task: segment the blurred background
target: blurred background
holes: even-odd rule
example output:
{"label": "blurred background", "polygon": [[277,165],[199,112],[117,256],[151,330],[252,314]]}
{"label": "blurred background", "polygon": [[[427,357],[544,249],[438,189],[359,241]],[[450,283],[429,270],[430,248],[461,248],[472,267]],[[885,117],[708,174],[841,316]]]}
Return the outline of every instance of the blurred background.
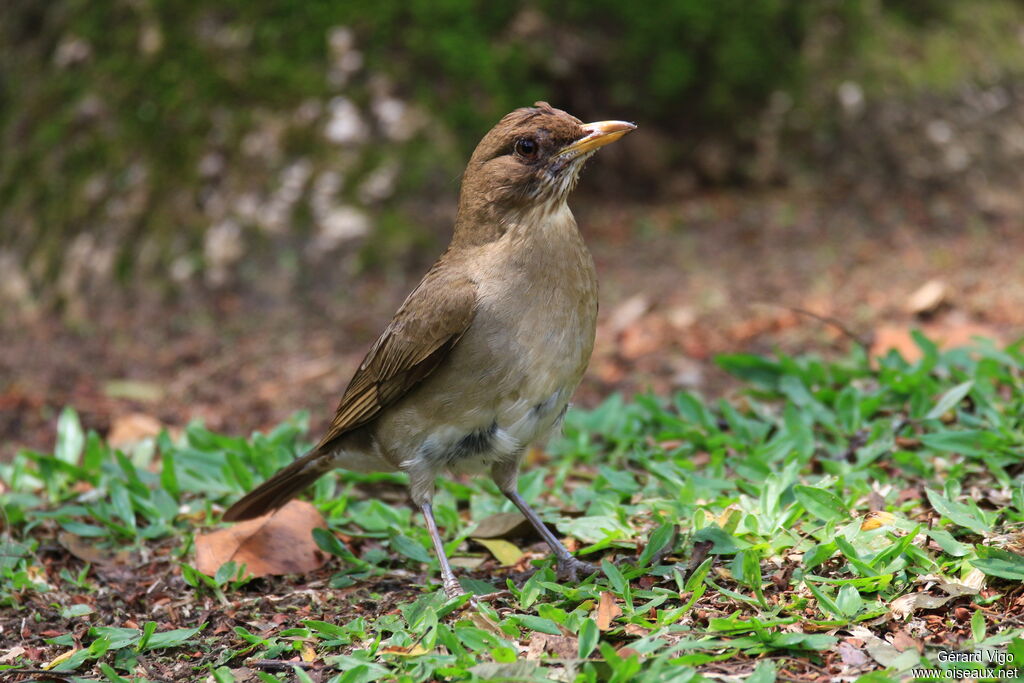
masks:
{"label": "blurred background", "polygon": [[505,112],[543,99],[586,120],[614,118],[638,122],[638,131],[592,160],[571,203],[599,265],[602,313],[597,350],[578,400],[586,406],[614,391],[729,391],[713,354],[739,350],[845,353],[854,343],[915,353],[908,331],[916,326],[946,345],[979,335],[1008,343],[1024,333],[1024,7],[1018,0],[670,0],[642,4],[605,0],[338,2],[266,0],[7,0],[0,28],[0,458],[23,446],[48,448],[58,408],[72,403],[87,424],[116,441],[199,417],[213,428],[245,433],[305,408],[321,426],[365,350],[449,238],[462,168],[477,141]]}

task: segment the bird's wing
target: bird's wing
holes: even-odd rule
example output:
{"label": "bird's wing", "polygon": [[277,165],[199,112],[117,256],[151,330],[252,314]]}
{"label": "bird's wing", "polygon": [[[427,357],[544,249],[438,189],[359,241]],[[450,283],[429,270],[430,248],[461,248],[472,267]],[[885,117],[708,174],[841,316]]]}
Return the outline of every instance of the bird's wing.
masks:
{"label": "bird's wing", "polygon": [[375,418],[382,409],[398,400],[438,367],[468,328],[474,316],[476,304],[476,284],[464,275],[453,273],[444,265],[437,264],[406,299],[388,326],[374,344],[360,365],[340,401],[332,425],[313,451],[325,451],[335,439]]}

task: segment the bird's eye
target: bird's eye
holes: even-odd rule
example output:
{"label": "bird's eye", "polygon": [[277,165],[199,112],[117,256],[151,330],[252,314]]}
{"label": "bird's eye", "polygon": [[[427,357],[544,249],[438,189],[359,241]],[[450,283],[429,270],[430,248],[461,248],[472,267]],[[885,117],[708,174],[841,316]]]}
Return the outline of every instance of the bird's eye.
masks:
{"label": "bird's eye", "polygon": [[530,138],[519,138],[514,145],[514,152],[521,157],[528,159],[532,159],[538,154],[539,146],[536,141]]}

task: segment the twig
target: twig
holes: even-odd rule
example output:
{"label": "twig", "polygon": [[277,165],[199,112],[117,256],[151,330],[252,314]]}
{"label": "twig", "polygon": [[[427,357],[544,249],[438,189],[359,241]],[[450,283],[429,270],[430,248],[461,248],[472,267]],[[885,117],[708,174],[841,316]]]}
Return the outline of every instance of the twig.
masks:
{"label": "twig", "polygon": [[290,672],[294,666],[306,670],[314,668],[314,664],[306,662],[298,662],[279,660],[256,660],[247,662],[245,664],[251,667],[268,671],[274,671],[281,672],[286,671]]}
{"label": "twig", "polygon": [[781,306],[797,314],[810,317],[835,328],[861,347],[865,352],[869,352],[873,344],[870,338],[857,334],[852,331],[843,323],[834,317],[822,315],[799,307],[787,306]]}

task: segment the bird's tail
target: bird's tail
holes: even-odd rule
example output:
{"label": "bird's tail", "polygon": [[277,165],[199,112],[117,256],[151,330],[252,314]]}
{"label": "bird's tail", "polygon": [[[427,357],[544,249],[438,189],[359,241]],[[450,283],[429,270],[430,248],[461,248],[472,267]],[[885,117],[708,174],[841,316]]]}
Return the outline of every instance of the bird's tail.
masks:
{"label": "bird's tail", "polygon": [[320,476],[331,468],[324,453],[315,449],[279,471],[230,507],[223,516],[224,521],[242,521],[261,516],[279,508],[316,481]]}

